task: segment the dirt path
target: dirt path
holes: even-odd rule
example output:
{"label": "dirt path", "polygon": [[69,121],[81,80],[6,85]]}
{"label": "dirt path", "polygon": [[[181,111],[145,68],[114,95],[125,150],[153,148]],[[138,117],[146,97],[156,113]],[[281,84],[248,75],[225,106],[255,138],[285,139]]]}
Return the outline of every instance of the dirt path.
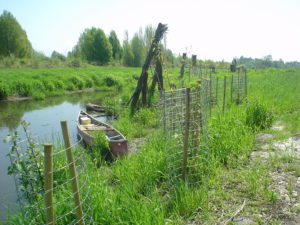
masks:
{"label": "dirt path", "polygon": [[[274,202],[265,203],[260,210],[261,217],[270,218],[270,221],[275,220],[280,221],[280,224],[293,225],[300,224],[300,203],[299,205],[300,196],[300,135],[294,136],[282,141],[274,141],[274,136],[270,133],[261,133],[257,135],[257,141],[256,150],[251,155],[251,164],[254,164],[258,162],[271,165],[270,170],[268,173],[271,183],[268,187],[271,193],[274,193]],[[255,222],[255,219],[239,217],[234,220],[235,224],[261,224]],[[280,132],[283,131],[284,127],[281,123],[277,123],[271,128]]]}

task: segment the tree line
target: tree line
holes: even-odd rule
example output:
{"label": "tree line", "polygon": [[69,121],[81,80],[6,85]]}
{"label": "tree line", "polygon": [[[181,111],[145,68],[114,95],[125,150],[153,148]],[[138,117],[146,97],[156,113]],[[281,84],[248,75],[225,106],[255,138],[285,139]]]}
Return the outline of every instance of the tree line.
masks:
{"label": "tree line", "polygon": [[241,57],[237,59],[238,64],[242,64],[249,68],[260,69],[273,67],[271,68],[300,68],[300,62],[296,61],[289,62],[285,62],[281,59],[277,60],[273,60],[272,56],[271,55],[267,55],[267,56],[260,58],[262,59],[256,58],[247,57],[241,56]]}
{"label": "tree line", "polygon": [[[19,60],[22,63],[26,64],[26,60],[33,59],[40,62],[47,61],[51,64],[59,64],[67,61],[72,66],[79,66],[83,63],[87,63],[95,65],[107,65],[105,64],[122,65],[132,67],[140,67],[145,59],[148,50],[154,36],[155,28],[149,25],[135,33],[132,39],[130,40],[127,30],[125,33],[125,38],[122,45],[115,31],[113,29],[107,36],[102,29],[94,27],[86,29],[84,31],[80,36],[78,41],[72,50],[65,56],[57,51],[53,51],[50,57],[46,57],[43,53],[39,53],[33,49],[25,31],[22,28],[14,16],[9,11],[4,11],[0,17],[0,60],[4,61],[8,64],[15,60]],[[172,65],[175,61],[175,57],[170,49],[166,49],[162,48],[167,61]]]}
{"label": "tree line", "polygon": [[[22,28],[14,16],[9,11],[4,11],[0,17],[0,66],[5,67],[14,67],[17,62],[19,66],[28,66],[33,67],[46,66],[50,67],[61,66],[70,66],[77,67],[81,66],[85,63],[96,65],[121,65],[131,67],[140,67],[144,61],[154,36],[155,27],[149,25],[135,33],[131,40],[126,30],[125,37],[122,43],[120,41],[115,31],[112,30],[107,36],[102,29],[94,27],[86,29],[80,36],[78,42],[70,52],[66,56],[54,50],[49,58],[45,55],[34,50],[27,36],[26,32]],[[300,68],[300,62],[283,62],[283,60],[273,60],[271,55],[258,59],[247,58],[242,56],[237,60],[238,64],[243,64],[250,68],[266,68],[270,67],[281,68],[288,68],[293,67]],[[161,44],[162,54],[166,66],[171,67],[179,67],[182,62],[182,57],[174,55],[172,51]],[[199,64],[228,64],[225,62],[214,62],[211,60],[202,61],[198,60]]]}

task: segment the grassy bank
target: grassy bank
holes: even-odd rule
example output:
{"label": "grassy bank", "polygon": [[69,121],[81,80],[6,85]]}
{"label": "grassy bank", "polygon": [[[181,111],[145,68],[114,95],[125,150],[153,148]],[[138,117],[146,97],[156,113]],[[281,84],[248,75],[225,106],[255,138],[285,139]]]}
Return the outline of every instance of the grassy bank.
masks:
{"label": "grassy bank", "polygon": [[14,96],[19,97],[32,97],[36,99],[42,99],[48,96],[59,95],[67,92],[92,88],[103,90],[113,90],[117,92],[125,91],[136,84],[136,78],[141,71],[137,68],[126,68],[104,67],[95,67],[91,66],[86,68],[64,68],[42,69],[0,69],[0,100],[3,99]]}

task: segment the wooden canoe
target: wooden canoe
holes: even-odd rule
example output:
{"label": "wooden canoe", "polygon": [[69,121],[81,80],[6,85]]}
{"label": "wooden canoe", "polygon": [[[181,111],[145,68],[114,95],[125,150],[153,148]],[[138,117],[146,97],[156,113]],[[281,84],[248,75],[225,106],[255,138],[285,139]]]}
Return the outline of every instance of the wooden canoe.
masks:
{"label": "wooden canoe", "polygon": [[105,109],[105,107],[101,106],[91,103],[87,103],[86,108],[87,112],[88,110],[92,110],[98,112],[103,112],[107,111]]}
{"label": "wooden canoe", "polygon": [[[82,137],[83,141],[88,145],[93,145],[94,137],[93,138],[93,133],[94,133],[101,130],[105,132],[106,139],[108,140],[110,149],[112,153],[116,156],[122,156],[128,153],[128,140],[117,130],[111,126],[94,118],[94,117],[83,111],[80,111],[78,116],[77,125],[78,134]],[[88,123],[83,122],[88,120]]]}

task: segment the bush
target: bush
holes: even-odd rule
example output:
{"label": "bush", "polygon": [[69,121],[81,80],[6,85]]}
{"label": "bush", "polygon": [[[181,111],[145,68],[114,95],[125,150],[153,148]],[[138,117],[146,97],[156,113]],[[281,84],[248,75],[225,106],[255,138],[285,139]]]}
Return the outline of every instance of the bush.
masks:
{"label": "bush", "polygon": [[6,84],[2,82],[0,82],[0,100],[6,99],[9,95],[9,86]]}
{"label": "bush", "polygon": [[54,83],[55,88],[58,89],[64,89],[65,87],[65,85],[63,81],[59,80],[55,80]]}
{"label": "bush", "polygon": [[33,89],[40,91],[44,91],[45,90],[45,86],[43,82],[39,81],[37,81],[37,80],[33,82],[32,85]]}
{"label": "bush", "polygon": [[105,76],[107,77],[104,77],[103,81],[106,86],[111,87],[117,85],[119,83],[118,80],[117,80],[114,78],[110,76]]}
{"label": "bush", "polygon": [[84,81],[80,78],[76,76],[74,76],[70,78],[70,80],[74,85],[76,87],[80,90],[82,90],[85,86],[85,85]]}
{"label": "bush", "polygon": [[248,103],[246,110],[246,125],[250,127],[250,128],[254,130],[258,130],[265,129],[270,127],[273,121],[273,114],[270,110],[269,111],[265,105],[259,102],[257,101],[259,100],[253,100]]}
{"label": "bush", "polygon": [[55,86],[53,82],[52,84],[52,82],[48,80],[44,80],[43,82],[46,90],[51,92],[55,90]]}
{"label": "bush", "polygon": [[91,78],[87,77],[85,77],[84,80],[85,80],[85,84],[86,88],[91,88],[92,87],[94,82],[93,81]]}
{"label": "bush", "polygon": [[16,86],[16,90],[19,95],[25,97],[30,96],[32,92],[32,87],[30,83],[24,81],[22,82],[17,82],[15,86]]}
{"label": "bush", "polygon": [[45,94],[39,91],[35,91],[37,92],[34,92],[32,96],[34,100],[44,100],[45,98]]}
{"label": "bush", "polygon": [[81,59],[77,58],[75,58],[71,59],[68,63],[68,66],[72,67],[76,67],[76,68],[84,66],[83,65],[83,63]]}
{"label": "bush", "polygon": [[76,90],[76,88],[74,84],[70,82],[68,83],[67,84],[66,90],[68,91],[72,91]]}
{"label": "bush", "polygon": [[142,108],[134,115],[133,120],[137,123],[145,127],[155,127],[157,124],[157,116],[156,111],[150,109],[144,108]]}
{"label": "bush", "polygon": [[101,160],[110,161],[114,160],[113,159],[113,156],[111,152],[109,147],[109,143],[107,139],[106,138],[105,134],[103,131],[99,131],[94,135],[95,141],[95,146],[91,149],[90,153],[93,159],[97,166],[98,168],[101,164]]}
{"label": "bush", "polygon": [[96,86],[100,86],[101,84],[101,82],[98,76],[94,75],[92,75],[92,79],[94,82]]}

